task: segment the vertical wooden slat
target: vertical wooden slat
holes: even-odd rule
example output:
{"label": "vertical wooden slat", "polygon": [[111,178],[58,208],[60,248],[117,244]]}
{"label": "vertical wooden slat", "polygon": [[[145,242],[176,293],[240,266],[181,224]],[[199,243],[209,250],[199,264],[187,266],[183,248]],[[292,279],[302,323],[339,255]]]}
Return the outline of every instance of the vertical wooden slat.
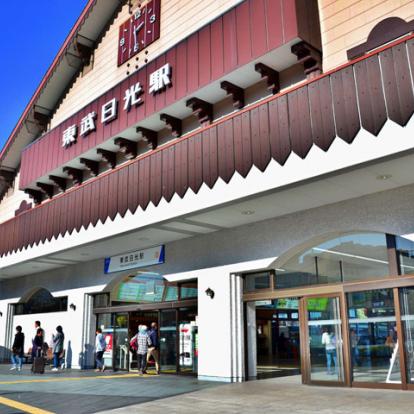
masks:
{"label": "vertical wooden slat", "polygon": [[404,42],[395,46],[380,53],[380,60],[386,103],[388,118],[400,125],[404,127],[411,117],[414,111],[414,99],[411,79],[406,46]]}
{"label": "vertical wooden slat", "polygon": [[336,132],[337,136],[344,140],[346,142],[351,143],[360,129],[360,121],[358,111],[356,89],[353,68],[351,67],[347,67],[331,75],[331,83],[335,118]]}
{"label": "vertical wooden slat", "polygon": [[181,142],[176,145],[175,156],[174,164],[175,164],[174,170],[175,184],[175,191],[182,199],[188,187],[187,177],[188,178],[187,172],[188,164],[187,162],[188,158],[188,144],[186,140]]}
{"label": "vertical wooden slat", "polygon": [[150,193],[149,189],[150,185],[149,183],[150,175],[150,165],[149,158],[147,157],[139,161],[139,177],[138,200],[138,204],[144,211],[147,207],[150,199]]}
{"label": "vertical wooden slat", "polygon": [[297,18],[296,9],[296,0],[281,0],[282,8],[283,33],[284,35],[283,42],[286,43],[294,39],[298,36]]}
{"label": "vertical wooden slat", "polygon": [[122,218],[124,217],[128,208],[128,193],[130,189],[128,182],[129,167],[124,167],[119,170],[118,179],[117,193],[118,197],[118,211]]}
{"label": "vertical wooden slat", "polygon": [[288,102],[287,95],[284,95],[276,100],[269,102],[270,135],[270,139],[271,155],[280,165],[284,165],[291,152],[289,125]]}
{"label": "vertical wooden slat", "polygon": [[109,178],[108,176],[104,176],[99,180],[100,184],[99,195],[99,218],[102,223],[106,223],[105,222],[108,216],[108,200],[109,182]]}
{"label": "vertical wooden slat", "polygon": [[150,201],[156,206],[158,205],[161,199],[162,195],[162,152],[156,152],[150,159],[150,177],[151,181],[150,188]]}
{"label": "vertical wooden slat", "polygon": [[211,23],[211,29],[210,33],[211,37],[211,75],[212,79],[217,79],[224,75],[224,50],[223,27],[223,18],[221,17]]}
{"label": "vertical wooden slat", "polygon": [[243,177],[247,175],[251,168],[253,164],[252,145],[251,124],[250,119],[250,112],[244,112],[241,117],[242,117],[242,164],[243,162],[242,168],[240,172]]}
{"label": "vertical wooden slat", "polygon": [[[250,4],[250,27],[251,35],[252,53],[252,57],[255,58],[261,56],[266,53],[268,49],[267,44],[267,33],[265,9],[265,0],[249,0]],[[273,26],[274,22],[271,23]]]}
{"label": "vertical wooden slat", "polygon": [[238,60],[237,49],[236,19],[236,12],[234,8],[227,13],[223,17],[223,26],[224,48],[224,69],[226,73],[234,69],[237,65]]}
{"label": "vertical wooden slat", "polygon": [[259,108],[257,107],[250,111],[251,128],[250,132],[251,136],[252,150],[252,157],[253,163],[259,170],[261,167],[261,152],[260,143],[259,112]]}
{"label": "vertical wooden slat", "polygon": [[185,41],[180,43],[177,47],[176,52],[176,67],[175,69],[177,73],[176,82],[176,100],[183,98],[187,93],[187,77],[192,75],[191,73],[187,73],[187,42]]}
{"label": "vertical wooden slat", "polygon": [[283,39],[283,24],[282,13],[281,0],[265,0],[265,12],[266,20],[267,38],[268,46],[269,50],[276,48],[282,45]]}
{"label": "vertical wooden slat", "polygon": [[308,97],[307,86],[301,88],[292,92],[288,96],[289,119],[290,135],[292,150],[301,158],[305,158],[312,146],[312,134],[309,109],[309,101]]}
{"label": "vertical wooden slat", "polygon": [[198,134],[190,139],[188,143],[188,184],[194,193],[198,192],[203,181],[202,160],[202,141],[201,134]]}
{"label": "vertical wooden slat", "polygon": [[211,79],[211,58],[210,51],[211,47],[210,38],[210,25],[207,25],[199,31],[199,46],[198,50],[199,56],[198,55],[199,67],[199,87],[203,86],[209,83]]}
{"label": "vertical wooden slat", "polygon": [[259,170],[264,171],[268,165],[271,159],[270,147],[269,132],[269,120],[268,105],[264,104],[259,107],[259,117],[260,137],[259,139],[260,143],[260,147],[261,153]]}
{"label": "vertical wooden slat", "polygon": [[313,142],[320,148],[326,152],[335,138],[335,126],[334,122],[331,89],[329,76],[323,78],[310,84],[308,89],[309,93],[310,108],[310,112],[312,123],[312,128]]}
{"label": "vertical wooden slat", "polygon": [[377,136],[387,118],[384,96],[383,92],[379,62],[377,54],[372,56],[358,62],[354,65],[360,114],[362,127],[373,134]]}
{"label": "vertical wooden slat", "polygon": [[243,171],[243,159],[242,136],[242,117],[243,116],[239,115],[233,118],[233,123],[234,145],[234,151],[235,169],[238,173],[242,175]]}
{"label": "vertical wooden slat", "polygon": [[239,5],[236,9],[236,22],[237,42],[237,46],[238,66],[242,65],[250,61],[252,53],[251,48],[251,41],[250,18],[250,5],[247,0]]}
{"label": "vertical wooden slat", "polygon": [[187,41],[187,71],[186,69],[187,77],[187,86],[189,92],[196,91],[199,87],[199,53],[207,53],[205,50],[203,51],[199,49],[199,44],[198,33],[196,32],[189,37]]}
{"label": "vertical wooden slat", "polygon": [[166,97],[166,105],[170,105],[175,102],[175,88],[177,76],[176,69],[177,65],[176,64],[176,48],[172,48],[168,51],[167,52],[166,61],[171,65],[172,69],[171,78],[171,82],[173,86],[167,89],[165,93]]}

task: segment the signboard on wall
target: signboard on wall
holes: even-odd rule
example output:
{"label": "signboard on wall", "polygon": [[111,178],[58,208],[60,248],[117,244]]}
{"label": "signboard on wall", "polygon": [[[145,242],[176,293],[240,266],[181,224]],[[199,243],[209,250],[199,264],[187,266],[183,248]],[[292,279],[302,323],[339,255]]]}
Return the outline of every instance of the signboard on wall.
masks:
{"label": "signboard on wall", "polygon": [[159,246],[147,249],[125,253],[121,255],[114,256],[105,258],[104,269],[105,274],[120,271],[143,267],[158,264],[164,263],[165,259],[165,248],[164,244]]}
{"label": "signboard on wall", "polygon": [[125,62],[144,49],[160,37],[160,6],[161,0],[151,0],[146,5],[137,8],[129,19],[120,26],[119,30],[118,53],[118,66],[122,65]]}

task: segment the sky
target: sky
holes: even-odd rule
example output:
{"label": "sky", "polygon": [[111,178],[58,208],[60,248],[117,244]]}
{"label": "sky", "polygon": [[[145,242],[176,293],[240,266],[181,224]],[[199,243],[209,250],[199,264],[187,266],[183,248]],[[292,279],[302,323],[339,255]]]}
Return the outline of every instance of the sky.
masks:
{"label": "sky", "polygon": [[26,106],[64,41],[86,4],[88,0],[58,0],[12,1],[3,0],[0,6],[1,23],[0,30],[0,148],[2,148]]}

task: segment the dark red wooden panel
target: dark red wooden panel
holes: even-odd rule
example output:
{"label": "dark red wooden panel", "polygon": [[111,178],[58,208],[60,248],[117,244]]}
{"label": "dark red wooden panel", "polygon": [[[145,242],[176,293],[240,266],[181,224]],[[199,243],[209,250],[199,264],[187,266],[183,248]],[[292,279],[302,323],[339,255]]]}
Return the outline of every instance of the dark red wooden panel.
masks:
{"label": "dark red wooden panel", "polygon": [[260,169],[261,163],[260,133],[259,120],[259,108],[257,107],[250,111],[251,130],[249,132],[251,135],[252,153],[252,157],[253,163],[256,167]]}
{"label": "dark red wooden panel", "polygon": [[136,161],[128,167],[129,171],[128,178],[128,208],[131,213],[135,212],[138,205],[138,197],[139,175],[139,165],[137,161]]}
{"label": "dark red wooden panel", "polygon": [[[152,114],[155,110],[155,97],[153,94],[147,93],[146,92],[144,104],[145,106],[145,112],[146,116],[148,116]],[[147,73],[149,77],[151,73],[152,73],[158,69],[156,65],[156,61],[151,61],[147,66]]]}
{"label": "dark red wooden panel", "polygon": [[229,182],[235,171],[234,155],[233,126],[231,119],[218,125],[217,131],[218,153],[218,169],[219,175],[226,183]]}
{"label": "dark red wooden panel", "polygon": [[235,170],[241,175],[243,171],[243,162],[242,139],[242,119],[241,115],[233,117],[233,124],[234,146],[234,154]]}
{"label": "dark red wooden panel", "polygon": [[174,146],[167,148],[162,151],[162,194],[166,201],[170,201],[174,193]]}
{"label": "dark red wooden panel", "polygon": [[351,143],[360,129],[360,122],[358,110],[354,75],[352,67],[348,67],[334,73],[330,77],[332,90],[336,129],[337,136],[349,143]]}
{"label": "dark red wooden panel", "polygon": [[103,223],[105,222],[108,216],[108,205],[109,183],[109,177],[110,176],[106,175],[99,180],[100,184],[99,195],[99,220]]}
{"label": "dark red wooden panel", "polygon": [[236,21],[236,12],[234,8],[227,13],[223,17],[223,27],[224,49],[224,68],[225,72],[233,70],[237,65],[238,60],[237,49]]}
{"label": "dark red wooden panel", "polygon": [[377,54],[358,62],[354,65],[357,88],[358,98],[362,127],[373,134],[377,136],[387,118],[379,62]]}
{"label": "dark red wooden panel", "polygon": [[224,50],[223,27],[223,21],[222,17],[221,17],[211,23],[211,69],[212,73],[211,74],[213,79],[218,79],[224,75]]}
{"label": "dark red wooden panel", "polygon": [[187,93],[187,77],[192,74],[187,74],[187,42],[183,41],[177,46],[176,51],[176,67],[175,69],[177,73],[176,84],[176,100],[183,98]]}
{"label": "dark red wooden panel", "polygon": [[[267,44],[266,18],[265,5],[265,0],[250,0],[250,28],[251,34],[252,54],[253,58],[259,57],[266,53],[268,49]],[[274,22],[271,23],[273,26]]]}
{"label": "dark red wooden panel", "polygon": [[289,120],[290,130],[290,136],[292,149],[300,158],[305,158],[312,146],[312,134],[309,107],[309,101],[308,97],[307,86],[301,88],[294,91],[288,95]]}
{"label": "dark red wooden panel", "polygon": [[[155,111],[158,112],[164,108],[166,103],[166,95],[165,90],[155,94]],[[157,58],[156,61],[156,70],[160,69],[162,67],[167,63],[169,63],[170,62],[166,62],[166,54],[163,54]]]}
{"label": "dark red wooden panel", "polygon": [[149,188],[150,166],[149,158],[147,157],[139,161],[139,176],[138,199],[138,204],[144,211],[148,205],[150,198]]}
{"label": "dark red wooden panel", "polygon": [[283,24],[282,11],[281,0],[265,0],[265,12],[266,20],[267,36],[268,48],[273,49],[278,47],[282,44],[283,40]]}
{"label": "dark red wooden panel", "polygon": [[175,147],[175,158],[174,162],[175,166],[174,168],[175,186],[175,192],[182,198],[185,194],[187,190],[188,186],[188,144],[187,140],[178,143]]}
{"label": "dark red wooden panel", "polygon": [[283,21],[283,29],[284,37],[283,41],[286,43],[292,40],[297,37],[298,31],[297,23],[296,6],[296,0],[281,0],[282,5]]}
{"label": "dark red wooden panel", "polygon": [[287,100],[287,95],[283,95],[276,100],[269,102],[270,137],[271,154],[273,159],[275,159],[280,165],[284,165],[288,158],[291,152],[289,125],[288,105]]}
{"label": "dark red wooden panel", "polygon": [[243,162],[242,168],[240,172],[243,177],[247,175],[251,169],[253,165],[252,140],[251,129],[250,114],[250,110],[249,112],[245,112],[241,115],[242,121],[242,164]]}
{"label": "dark red wooden panel", "polygon": [[158,205],[161,199],[162,195],[162,152],[156,152],[150,159],[150,177],[151,181],[150,188],[150,201],[156,206]]}
{"label": "dark red wooden panel", "polygon": [[333,112],[331,89],[329,77],[325,77],[310,84],[308,89],[309,93],[310,109],[312,124],[312,129],[313,141],[317,146],[325,151],[327,151],[335,138],[335,128]]}
{"label": "dark red wooden panel", "polygon": [[261,152],[259,170],[264,171],[271,159],[270,145],[269,134],[269,120],[268,105],[264,104],[259,107],[259,114],[260,136],[260,146]]}
{"label": "dark red wooden panel", "polygon": [[210,41],[210,27],[211,26],[207,25],[199,31],[199,84],[199,88],[209,83],[211,79],[211,61],[210,48],[211,50]]}
{"label": "dark red wooden panel", "polygon": [[202,138],[201,134],[197,134],[190,139],[188,143],[188,184],[194,193],[198,192],[201,186],[203,181],[202,158]]}
{"label": "dark red wooden panel", "polygon": [[165,94],[166,96],[166,105],[170,105],[175,102],[176,97],[175,96],[175,87],[177,78],[176,67],[176,48],[171,48],[167,53],[166,61],[170,64],[172,68],[171,77],[171,82],[172,86],[166,90]]}
{"label": "dark red wooden panel", "polygon": [[108,215],[111,220],[114,220],[118,212],[118,194],[119,190],[118,185],[118,181],[120,170],[117,170],[112,172],[112,173],[108,175],[109,179],[109,183],[108,185],[109,190],[107,195],[108,199]]}
{"label": "dark red wooden panel", "polygon": [[404,127],[412,115],[414,110],[414,99],[410,72],[407,53],[406,45],[403,43],[380,53],[381,70],[383,78],[384,90],[388,115],[388,118]]}
{"label": "dark red wooden panel", "polygon": [[[48,215],[48,210],[47,205],[43,205],[39,207],[41,211],[41,220],[39,233],[39,238],[42,243],[44,243],[46,239],[47,235]],[[27,228],[29,215],[25,218],[25,228]],[[24,246],[25,246],[27,242],[26,238],[26,234],[25,234],[23,242]],[[72,213],[73,209],[68,211],[68,215]]]}
{"label": "dark red wooden panel", "polygon": [[199,53],[204,53],[199,48],[199,37],[198,33],[195,33],[189,37],[187,41],[187,68],[186,72],[187,74],[187,83],[188,91],[193,91],[197,89],[199,84]]}
{"label": "dark red wooden panel", "polygon": [[250,61],[252,56],[251,45],[250,15],[250,4],[247,0],[239,5],[236,9],[236,19],[237,45],[238,65],[242,65]]}
{"label": "dark red wooden panel", "polygon": [[128,167],[124,167],[119,170],[118,177],[118,185],[116,190],[118,198],[118,211],[122,218],[124,217],[126,212],[128,208],[128,193],[130,190],[128,179],[129,169]]}

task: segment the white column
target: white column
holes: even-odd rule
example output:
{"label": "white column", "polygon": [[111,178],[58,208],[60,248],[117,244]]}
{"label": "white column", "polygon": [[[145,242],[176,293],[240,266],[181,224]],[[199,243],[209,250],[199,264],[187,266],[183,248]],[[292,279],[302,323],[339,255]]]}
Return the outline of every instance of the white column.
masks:
{"label": "white column", "polygon": [[247,333],[247,348],[246,352],[248,353],[248,378],[255,378],[257,375],[257,340],[256,313],[256,309],[255,302],[248,302],[246,305],[246,317],[247,321],[246,325]]}

